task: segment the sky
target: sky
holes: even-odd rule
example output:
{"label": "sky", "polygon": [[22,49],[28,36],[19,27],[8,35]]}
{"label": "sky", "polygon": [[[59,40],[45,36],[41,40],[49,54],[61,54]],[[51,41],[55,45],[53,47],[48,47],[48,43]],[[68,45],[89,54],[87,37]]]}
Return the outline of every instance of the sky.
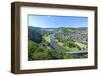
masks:
{"label": "sky", "polygon": [[50,16],[36,15],[29,15],[28,18],[28,25],[31,26],[45,28],[53,28],[66,27],[87,27],[88,25],[88,17],[84,17],[74,16]]}

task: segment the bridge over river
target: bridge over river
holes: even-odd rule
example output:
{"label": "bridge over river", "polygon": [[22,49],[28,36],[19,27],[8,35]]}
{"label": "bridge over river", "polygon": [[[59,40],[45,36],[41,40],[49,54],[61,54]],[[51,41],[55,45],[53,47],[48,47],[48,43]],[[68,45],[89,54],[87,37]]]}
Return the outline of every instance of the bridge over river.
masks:
{"label": "bridge over river", "polygon": [[73,54],[77,55],[88,54],[87,50],[80,50],[72,52],[68,52],[70,51],[66,52],[68,51],[66,50],[62,47],[56,43],[55,38],[54,34],[55,35],[55,33],[53,34],[51,34],[50,39],[50,43],[51,47],[55,49],[56,51],[65,52],[67,54]]}

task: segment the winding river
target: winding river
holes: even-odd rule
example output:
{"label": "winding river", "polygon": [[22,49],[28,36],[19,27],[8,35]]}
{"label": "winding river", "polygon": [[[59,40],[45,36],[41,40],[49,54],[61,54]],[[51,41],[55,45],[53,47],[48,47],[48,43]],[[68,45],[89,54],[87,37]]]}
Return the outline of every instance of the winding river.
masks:
{"label": "winding river", "polygon": [[55,49],[56,51],[65,52],[67,54],[87,54],[88,53],[87,50],[82,50],[84,51],[80,50],[72,52],[67,52],[67,50],[66,50],[62,47],[56,43],[55,38],[55,34],[57,33],[54,33],[50,35],[50,43],[51,47]]}

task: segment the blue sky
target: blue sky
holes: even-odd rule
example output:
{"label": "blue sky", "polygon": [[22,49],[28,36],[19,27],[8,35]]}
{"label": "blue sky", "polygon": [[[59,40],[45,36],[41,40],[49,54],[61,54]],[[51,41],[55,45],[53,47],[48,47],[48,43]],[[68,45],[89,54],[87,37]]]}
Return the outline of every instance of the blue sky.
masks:
{"label": "blue sky", "polygon": [[52,28],[65,27],[87,27],[88,25],[88,17],[79,17],[75,16],[77,17],[73,16],[50,16],[36,15],[29,15],[28,18],[28,25],[31,26],[45,28]]}

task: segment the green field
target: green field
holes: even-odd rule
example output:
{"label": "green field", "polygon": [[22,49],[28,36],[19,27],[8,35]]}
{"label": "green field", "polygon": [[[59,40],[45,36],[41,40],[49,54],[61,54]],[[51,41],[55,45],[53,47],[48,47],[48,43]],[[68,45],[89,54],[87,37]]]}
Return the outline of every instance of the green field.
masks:
{"label": "green field", "polygon": [[86,48],[87,46],[86,45],[79,42],[75,42],[75,45],[76,43],[79,47],[80,45],[80,48]]}
{"label": "green field", "polygon": [[81,48],[86,48],[86,45],[79,42],[66,41],[59,41],[59,40],[55,38],[55,39],[57,43],[58,44],[64,48],[65,49],[67,50],[65,51],[77,51],[83,49]]}
{"label": "green field", "polygon": [[43,38],[46,42],[50,43],[50,35],[46,35],[48,36],[43,36]]}

